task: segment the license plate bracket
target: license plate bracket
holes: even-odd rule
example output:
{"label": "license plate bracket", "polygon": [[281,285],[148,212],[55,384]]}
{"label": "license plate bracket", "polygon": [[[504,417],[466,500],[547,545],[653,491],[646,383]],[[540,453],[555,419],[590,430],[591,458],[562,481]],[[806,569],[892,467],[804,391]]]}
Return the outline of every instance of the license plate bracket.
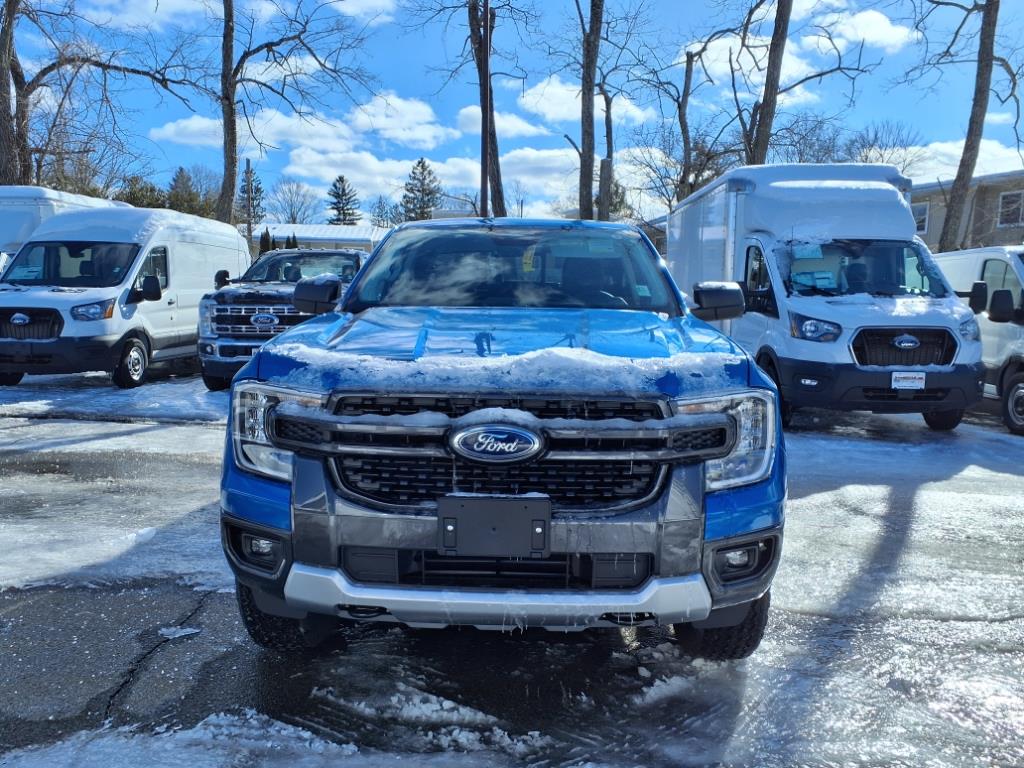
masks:
{"label": "license plate bracket", "polygon": [[895,390],[921,390],[925,388],[926,380],[926,372],[904,371],[891,373],[891,388]]}
{"label": "license plate bracket", "polygon": [[438,552],[452,556],[540,558],[550,555],[551,500],[543,497],[498,497],[446,496],[438,499]]}

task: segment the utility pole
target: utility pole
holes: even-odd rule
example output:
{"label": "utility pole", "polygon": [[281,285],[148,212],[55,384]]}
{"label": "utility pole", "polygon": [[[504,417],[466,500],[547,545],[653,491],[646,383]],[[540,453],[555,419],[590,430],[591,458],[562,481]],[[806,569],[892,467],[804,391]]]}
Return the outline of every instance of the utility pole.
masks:
{"label": "utility pole", "polygon": [[490,0],[483,0],[483,49],[482,82],[481,86],[483,97],[481,101],[482,122],[481,127],[481,173],[480,196],[480,215],[487,218],[489,211],[489,167],[491,94],[490,79],[491,36],[490,17]]}

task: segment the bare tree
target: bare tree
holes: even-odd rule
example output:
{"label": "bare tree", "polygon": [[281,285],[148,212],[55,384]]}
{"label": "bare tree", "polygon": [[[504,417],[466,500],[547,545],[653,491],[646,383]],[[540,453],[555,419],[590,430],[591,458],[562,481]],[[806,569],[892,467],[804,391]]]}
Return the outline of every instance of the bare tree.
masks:
{"label": "bare tree", "polygon": [[844,155],[845,130],[837,116],[825,115],[813,112],[802,112],[789,115],[779,115],[774,127],[769,145],[768,161],[778,163],[829,163],[840,162],[846,159]]}
{"label": "bare tree", "polygon": [[598,63],[603,26],[604,0],[590,0],[589,14],[585,15],[580,0],[574,0],[577,13],[581,43],[580,77],[581,89],[581,139],[578,151],[580,158],[579,191],[579,219],[594,219],[593,190],[595,140],[594,117],[594,103]]}
{"label": "bare tree", "polygon": [[871,123],[855,131],[844,140],[842,148],[842,159],[851,162],[886,163],[896,166],[903,174],[910,175],[928,157],[920,133],[906,125],[896,121],[885,120]]}
{"label": "bare tree", "polygon": [[298,224],[306,224],[313,223],[322,216],[323,208],[321,197],[317,192],[304,183],[294,179],[283,177],[271,189],[267,202],[268,211],[279,223]]}

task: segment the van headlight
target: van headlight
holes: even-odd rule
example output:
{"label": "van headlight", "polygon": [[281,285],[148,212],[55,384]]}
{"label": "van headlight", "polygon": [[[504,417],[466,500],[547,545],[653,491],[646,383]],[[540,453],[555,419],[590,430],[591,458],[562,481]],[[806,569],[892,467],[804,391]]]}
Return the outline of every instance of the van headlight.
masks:
{"label": "van headlight", "polygon": [[254,473],[279,480],[291,481],[293,452],[275,447],[270,441],[267,428],[269,416],[275,407],[286,402],[292,402],[311,407],[322,407],[325,399],[320,396],[252,382],[241,382],[232,388],[232,436],[236,466]]}
{"label": "van headlight", "polygon": [[959,324],[959,333],[962,338],[967,341],[976,341],[980,340],[980,329],[975,317],[972,316]]}
{"label": "van headlight", "polygon": [[214,300],[205,299],[200,301],[199,312],[199,335],[202,337],[214,336],[213,323],[213,318],[217,304]]}
{"label": "van headlight", "polygon": [[839,324],[813,318],[790,312],[791,335],[795,338],[819,342],[835,342],[843,332]]}
{"label": "van headlight", "polygon": [[682,400],[674,402],[674,409],[677,414],[722,413],[732,417],[736,425],[736,440],[732,450],[726,457],[705,461],[705,487],[707,491],[716,491],[759,482],[770,474],[773,464],[777,440],[776,427],[776,402],[774,393],[766,390],[751,390],[743,393],[705,400]]}
{"label": "van headlight", "polygon": [[85,321],[108,319],[112,317],[114,308],[117,302],[117,299],[110,299],[105,301],[72,307],[70,311],[71,316],[74,320]]}

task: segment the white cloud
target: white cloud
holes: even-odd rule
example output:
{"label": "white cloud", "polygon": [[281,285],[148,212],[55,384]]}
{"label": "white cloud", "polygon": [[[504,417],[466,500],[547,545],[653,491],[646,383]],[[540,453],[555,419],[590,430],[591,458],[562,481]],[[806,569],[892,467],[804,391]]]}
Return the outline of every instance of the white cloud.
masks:
{"label": "white cloud", "polygon": [[374,132],[383,138],[400,145],[417,149],[430,150],[445,142],[460,137],[460,132],[440,124],[432,107],[422,100],[402,98],[392,91],[387,91],[374,97],[371,101],[352,110],[347,118],[355,130],[363,133]]}
{"label": "white cloud", "polygon": [[[850,47],[863,43],[866,47],[879,48],[888,54],[895,54],[918,39],[919,34],[910,27],[893,23],[888,16],[878,10],[870,9],[854,13],[846,12],[830,14],[814,19],[813,23],[829,28],[838,47],[843,51]],[[819,48],[824,52],[830,50],[827,41],[822,40]]]}
{"label": "white cloud", "polygon": [[338,11],[346,15],[352,16],[368,22],[372,25],[382,24],[393,20],[397,4],[396,0],[347,0],[335,6]]}
{"label": "white cloud", "polygon": [[169,122],[161,126],[150,129],[148,136],[154,142],[170,142],[186,146],[203,147],[219,147],[224,139],[221,120],[195,115],[189,117]]}
{"label": "white cloud", "polygon": [[[955,176],[963,149],[963,140],[956,141],[934,142],[923,147],[924,159],[914,170],[914,181],[921,184],[934,182],[938,179],[951,180]],[[975,171],[976,176],[1024,169],[1024,164],[1016,148],[1007,146],[996,140],[982,139]]]}
{"label": "white cloud", "polygon": [[991,112],[985,115],[985,123],[992,125],[1009,125],[1013,124],[1015,117],[1012,113],[1006,112]]}
{"label": "white cloud", "polygon": [[531,196],[540,197],[563,197],[578,183],[579,163],[578,155],[570,147],[554,149],[519,148],[501,155],[502,176],[508,186],[517,181],[523,185]]}
{"label": "white cloud", "polygon": [[[305,119],[294,114],[286,115],[277,110],[267,109],[252,115],[247,123],[244,117],[239,117],[239,141],[242,154],[256,156],[260,155],[260,142],[274,148],[280,148],[287,145],[311,145],[330,148],[336,151],[353,148],[360,139],[348,125],[323,115],[318,115]],[[170,142],[185,146],[220,148],[223,139],[221,120],[197,115],[170,122],[150,130],[149,139],[158,142]],[[258,142],[254,141],[250,135],[249,124]]]}
{"label": "white cloud", "polygon": [[[516,114],[497,111],[494,116],[498,137],[507,139],[550,135],[550,131],[542,125],[530,122]],[[457,117],[457,128],[464,133],[480,135],[481,129],[481,108],[477,105],[469,105],[460,110]]]}
{"label": "white cloud", "polygon": [[[741,48],[739,35],[727,35],[712,42],[707,49],[702,60],[708,73],[717,86],[730,87],[732,67],[736,66],[747,74],[750,87],[754,92],[759,92],[763,89],[767,56],[767,48],[771,38],[759,36],[748,37],[749,44],[747,48]],[[817,70],[802,52],[802,46],[791,40],[787,44],[783,57],[781,79],[783,86],[803,78]],[[692,48],[699,43],[694,43],[686,48]],[[736,83],[741,84],[739,76]]]}
{"label": "white cloud", "polygon": [[207,0],[88,0],[80,10],[86,18],[101,25],[122,29],[135,28],[160,29],[169,25],[176,26],[196,26],[209,17],[209,10]]}
{"label": "white cloud", "polygon": [[828,10],[839,10],[847,8],[848,4],[847,0],[794,0],[791,15],[792,21],[799,21],[807,18],[815,14]]}
{"label": "white cloud", "polygon": [[[581,110],[581,99],[579,85],[563,81],[558,75],[551,75],[525,91],[518,98],[518,105],[526,111],[540,116],[550,122],[566,122],[579,121]],[[620,122],[634,125],[656,118],[656,112],[650,107],[640,107],[623,94],[614,100],[612,111],[613,117]],[[595,119],[602,119],[604,114],[603,102],[599,97],[595,102]]]}

